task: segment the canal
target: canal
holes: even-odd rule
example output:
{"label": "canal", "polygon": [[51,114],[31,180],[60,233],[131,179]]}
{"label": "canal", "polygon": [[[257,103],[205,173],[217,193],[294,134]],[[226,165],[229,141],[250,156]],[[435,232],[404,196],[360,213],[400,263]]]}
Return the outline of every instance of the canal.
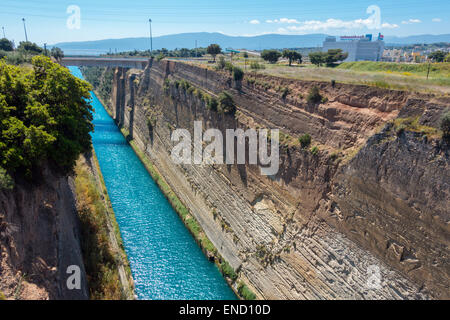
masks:
{"label": "canal", "polygon": [[[93,144],[120,230],[130,264],[138,298],[143,299],[194,300],[205,299],[210,300],[237,299],[221,275],[216,265],[208,261],[191,235],[123,136],[114,122],[96,96],[92,92],[95,131],[92,135]],[[78,67],[70,67],[72,74],[83,79],[83,77]]]}

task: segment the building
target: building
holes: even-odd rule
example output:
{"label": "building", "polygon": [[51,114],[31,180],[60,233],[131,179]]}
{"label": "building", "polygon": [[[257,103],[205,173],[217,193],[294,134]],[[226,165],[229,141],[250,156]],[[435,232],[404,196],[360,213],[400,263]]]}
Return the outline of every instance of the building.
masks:
{"label": "building", "polygon": [[341,36],[339,41],[337,41],[336,37],[327,37],[323,44],[323,49],[321,50],[325,52],[331,49],[342,49],[342,51],[348,53],[348,58],[344,61],[381,61],[384,49],[384,39],[383,35],[379,34],[376,41],[372,41],[372,36],[373,35],[369,34],[364,36]]}

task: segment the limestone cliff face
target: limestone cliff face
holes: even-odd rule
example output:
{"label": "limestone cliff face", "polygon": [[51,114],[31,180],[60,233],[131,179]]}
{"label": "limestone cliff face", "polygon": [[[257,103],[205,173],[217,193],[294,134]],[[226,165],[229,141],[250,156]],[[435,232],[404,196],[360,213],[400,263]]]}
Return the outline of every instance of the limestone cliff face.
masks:
{"label": "limestone cliff face", "polygon": [[[293,80],[257,75],[246,75],[243,82],[234,82],[229,74],[183,63],[153,61],[145,71],[128,71],[118,68],[115,72],[111,101],[107,101],[118,124],[129,131],[130,135],[155,164],[178,195],[191,211],[220,252],[239,273],[240,278],[262,299],[403,299],[448,298],[449,276],[449,229],[448,147],[436,139],[428,141],[423,134],[406,131],[398,135],[391,121],[400,117],[418,117],[422,125],[435,127],[445,107],[449,105],[448,99],[369,87]],[[186,128],[192,132],[194,120],[203,121],[203,128],[231,129],[236,128],[277,128],[282,131],[280,172],[272,177],[261,176],[258,167],[250,165],[175,165],[169,156],[173,146],[169,136],[174,128]],[[196,90],[216,97],[223,89],[231,93],[238,107],[236,115],[226,115],[210,110]],[[318,86],[325,99],[323,103],[311,104],[305,98],[312,86]],[[297,138],[303,133],[310,133],[318,153],[300,147]],[[187,80],[195,90],[184,90],[175,80]],[[380,272],[379,283],[372,284],[374,270]]]}
{"label": "limestone cliff face", "polygon": [[[89,299],[79,238],[79,225],[74,196],[67,177],[62,177],[45,168],[39,184],[31,186],[27,183],[18,181],[14,189],[10,191],[0,191],[0,290],[7,298],[16,299]],[[66,283],[68,277],[67,268],[72,265],[80,266],[81,272],[81,290],[68,290]]]}

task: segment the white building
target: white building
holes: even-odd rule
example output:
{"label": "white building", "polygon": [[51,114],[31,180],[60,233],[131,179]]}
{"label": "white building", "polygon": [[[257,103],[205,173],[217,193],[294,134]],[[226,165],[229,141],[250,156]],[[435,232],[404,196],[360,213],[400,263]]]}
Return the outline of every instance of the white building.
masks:
{"label": "white building", "polygon": [[325,52],[331,49],[342,49],[342,51],[348,53],[348,58],[344,61],[381,61],[384,49],[384,44],[383,37],[380,33],[376,41],[372,41],[372,35],[370,34],[365,36],[344,36],[340,37],[341,41],[337,41],[336,37],[327,37],[323,44],[323,48],[322,51]]}

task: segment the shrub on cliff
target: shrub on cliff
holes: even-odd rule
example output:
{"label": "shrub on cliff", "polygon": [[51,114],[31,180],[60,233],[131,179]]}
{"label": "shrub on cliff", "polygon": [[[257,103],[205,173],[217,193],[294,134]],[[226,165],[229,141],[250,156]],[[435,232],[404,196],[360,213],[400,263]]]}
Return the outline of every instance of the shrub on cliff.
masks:
{"label": "shrub on cliff", "polygon": [[237,279],[237,275],[234,269],[229,265],[227,261],[222,261],[222,262],[219,267],[221,272],[224,276],[229,278],[233,281],[235,281]]}
{"label": "shrub on cliff", "polygon": [[240,282],[238,286],[238,292],[240,296],[246,300],[254,300],[256,299],[256,295],[242,282]]}
{"label": "shrub on cliff", "polygon": [[317,86],[313,86],[310,90],[307,97],[307,101],[310,103],[318,103],[322,101],[322,96],[321,96],[319,88]]}
{"label": "shrub on cliff", "polygon": [[52,161],[64,174],[70,171],[81,153],[89,150],[91,146],[91,137],[89,133],[93,130],[92,119],[92,108],[88,100],[90,96],[90,84],[71,75],[69,70],[54,63],[47,57],[37,56],[32,59],[32,68],[7,65],[5,61],[0,61],[0,166],[7,170],[10,175],[21,174],[28,178],[32,178],[33,171],[41,166],[43,162]]}
{"label": "shrub on cliff", "polygon": [[244,75],[244,71],[238,67],[233,67],[233,77],[235,81],[241,81],[243,79]]}
{"label": "shrub on cliff", "polygon": [[305,134],[300,137],[299,136],[299,141],[301,145],[302,148],[307,148],[311,143],[311,136],[309,134]]}
{"label": "shrub on cliff", "polygon": [[225,68],[226,62],[224,57],[222,56],[220,56],[218,61],[217,64],[216,69],[221,70],[223,70]]}
{"label": "shrub on cliff", "polygon": [[208,109],[213,111],[217,111],[218,106],[219,104],[217,100],[213,97],[211,97],[209,96],[206,102],[207,102],[207,107]]}
{"label": "shrub on cliff", "polygon": [[236,110],[236,107],[233,100],[232,96],[228,92],[224,91],[219,95],[218,100],[219,105],[218,106],[218,111],[225,114],[234,114]]}
{"label": "shrub on cliff", "polygon": [[450,142],[450,111],[446,111],[441,120],[441,129],[443,132],[443,137],[445,141]]}

